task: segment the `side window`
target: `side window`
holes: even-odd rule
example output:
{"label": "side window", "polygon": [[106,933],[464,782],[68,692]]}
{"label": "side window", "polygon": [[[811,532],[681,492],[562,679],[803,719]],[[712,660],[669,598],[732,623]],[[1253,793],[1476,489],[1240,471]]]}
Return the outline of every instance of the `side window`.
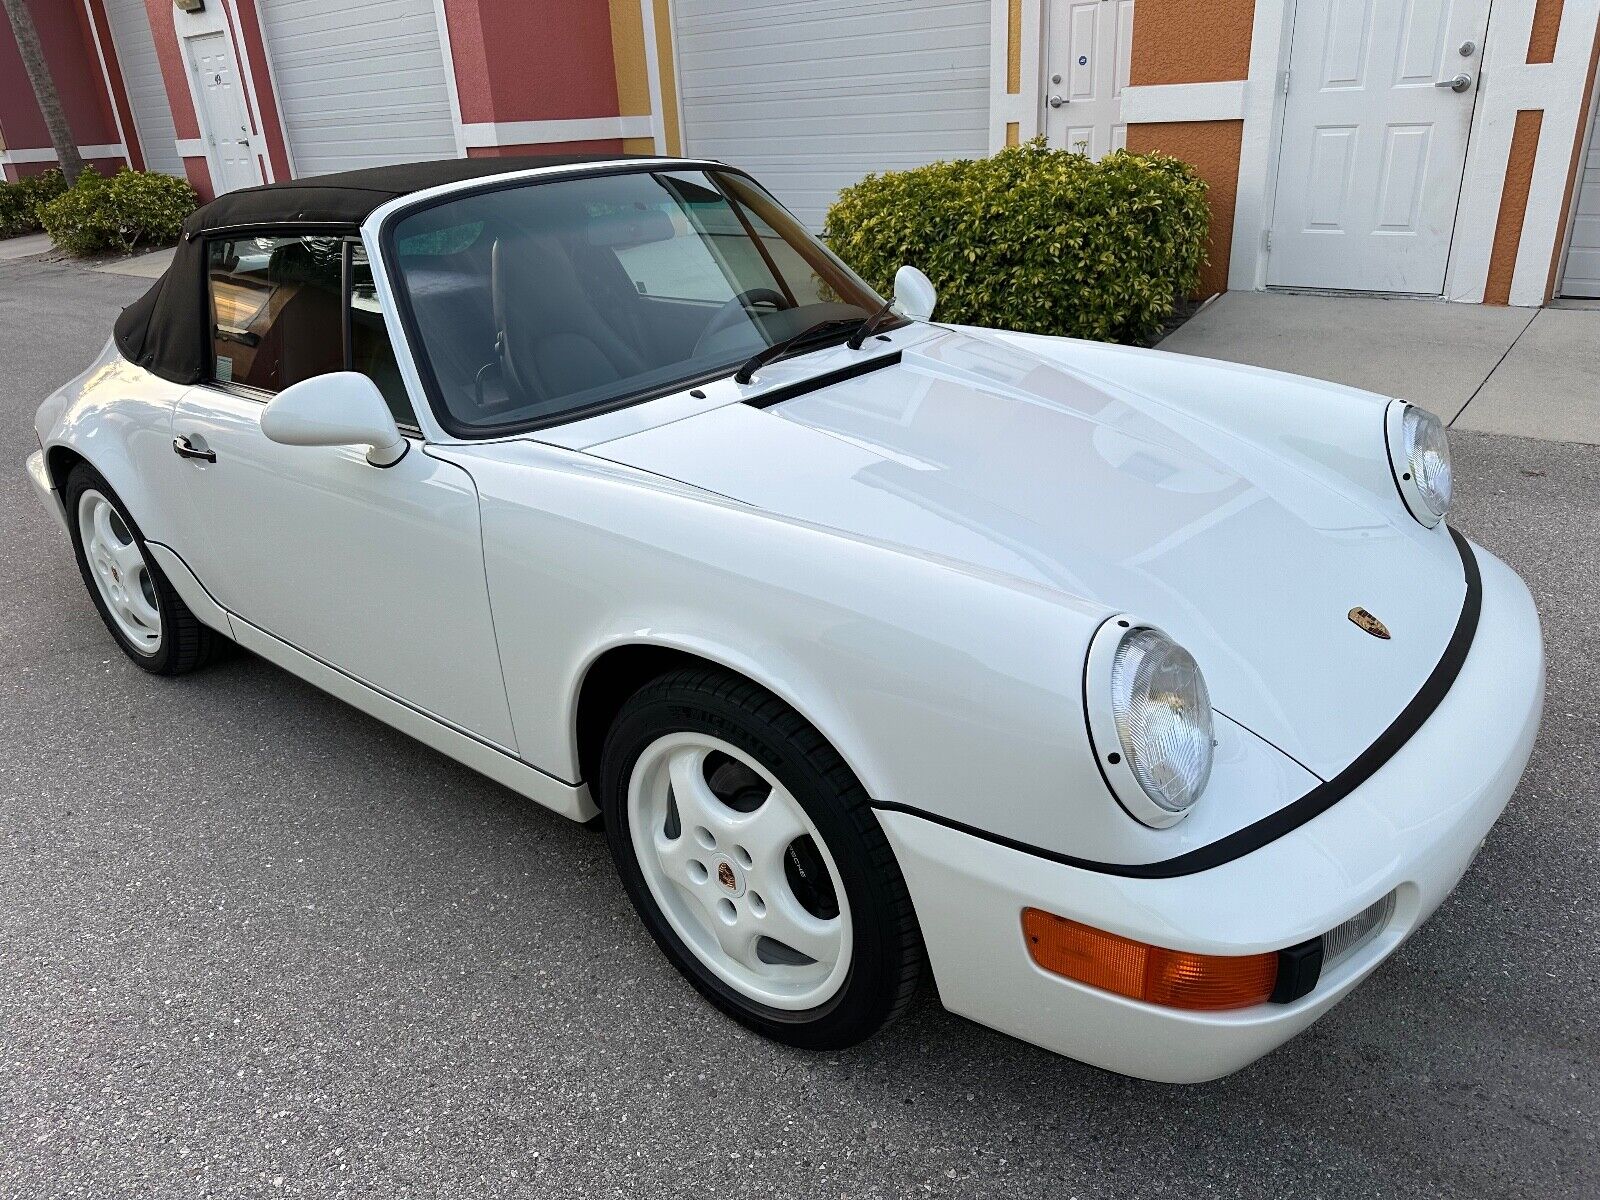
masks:
{"label": "side window", "polygon": [[344,368],[341,273],[342,241],[336,237],[251,237],[209,243],[209,276],[213,329],[212,378],[275,392],[303,379]]}
{"label": "side window", "polygon": [[350,305],[349,312],[351,356],[351,369],[367,375],[378,385],[398,425],[414,427],[418,424],[398,369],[396,359],[376,293],[372,270],[365,248],[359,242],[351,245]]}

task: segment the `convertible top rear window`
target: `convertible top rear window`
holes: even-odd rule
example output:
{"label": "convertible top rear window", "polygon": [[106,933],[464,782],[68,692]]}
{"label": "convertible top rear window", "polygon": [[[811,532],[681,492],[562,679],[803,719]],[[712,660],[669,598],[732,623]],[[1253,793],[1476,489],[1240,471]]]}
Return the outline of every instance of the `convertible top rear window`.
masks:
{"label": "convertible top rear window", "polygon": [[468,193],[401,217],[388,228],[386,253],[419,365],[441,423],[458,436],[484,436],[552,424],[655,395],[731,370],[754,353],[827,320],[838,339],[883,303],[877,295],[750,179],[733,172],[686,168],[630,171],[524,183]]}

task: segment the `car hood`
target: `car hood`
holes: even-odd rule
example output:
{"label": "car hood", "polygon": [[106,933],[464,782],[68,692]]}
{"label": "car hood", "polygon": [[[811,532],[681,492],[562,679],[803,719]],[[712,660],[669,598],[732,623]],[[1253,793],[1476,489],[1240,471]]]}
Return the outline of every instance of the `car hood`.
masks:
{"label": "car hood", "polygon": [[[1189,648],[1205,672],[1215,707],[1327,779],[1341,771],[1399,715],[1439,661],[1461,613],[1465,587],[1460,559],[1444,529],[1430,531],[1247,437],[1103,377],[1080,372],[998,339],[951,331],[920,342],[886,365],[772,403],[733,403],[591,447],[589,452],[781,514],[1026,580],[1150,621]],[[1381,618],[1393,636],[1379,641],[1347,616],[1358,605]],[[807,369],[793,362],[771,379],[787,393]],[[1175,355],[1168,385],[1182,390],[1186,366]],[[1374,425],[1374,453],[1382,453],[1382,428]]]}

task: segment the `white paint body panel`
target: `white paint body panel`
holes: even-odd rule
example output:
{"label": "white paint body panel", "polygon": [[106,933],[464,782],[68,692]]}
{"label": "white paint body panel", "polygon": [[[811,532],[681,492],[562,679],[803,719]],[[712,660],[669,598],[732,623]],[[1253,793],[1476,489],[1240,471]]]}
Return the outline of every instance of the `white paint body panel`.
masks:
{"label": "white paint body panel", "polygon": [[[839,345],[768,366],[746,387],[726,380],[529,436],[463,444],[437,433],[404,344],[396,348],[425,432],[394,467],[373,468],[360,449],[276,445],[260,432],[261,398],[234,390],[172,385],[124,362],[113,348],[41,405],[29,480],[58,520],[61,455],[87,458],[128,506],[174,585],[200,617],[270,660],[552,809],[581,820],[596,811],[583,782],[575,715],[586,673],[606,653],[645,646],[677,650],[745,674],[787,701],[827,737],[881,806],[880,815],[909,883],[945,1003],[976,1020],[1113,1069],[1157,1079],[1209,1079],[1266,1052],[1340,998],[1446,895],[1514,787],[1535,737],[1543,679],[1537,618],[1522,583],[1486,554],[1479,638],[1437,712],[1375,776],[1323,814],[1251,853],[1196,874],[1152,881],[1057,864],[1050,854],[1131,866],[1175,858],[1279,810],[1349,764],[1392,720],[1437,664],[1463,605],[1463,568],[1447,531],[1412,521],[1390,478],[1382,426],[1388,398],[1247,367],[1059,339],[911,324],[858,352]],[[1207,792],[1187,818],[1161,831],[1130,820],[1109,796],[1087,743],[1082,682],[1086,649],[1102,621],[1120,611],[1151,619],[1197,654],[1219,711],[1217,763]],[[1018,915],[1026,904],[1181,950],[1242,954],[1292,945],[1337,924],[1396,886],[1403,898],[1390,928],[1301,1002],[1204,1017],[1157,1010],[1043,975],[1027,958]],[[767,391],[899,352],[901,360],[763,408],[745,403]],[[1379,644],[1344,619],[1357,603],[1379,614],[1396,636]],[[174,435],[217,452],[215,465],[175,456]],[[368,224],[381,301],[391,296]]]}
{"label": "white paint body panel", "polygon": [[[1485,591],[1479,636],[1454,687],[1422,729],[1372,778],[1321,816],[1247,856],[1197,874],[1166,880],[1125,879],[1058,865],[903,814],[885,813],[882,819],[910,887],[943,1004],[955,1012],[1034,1043],[1118,1072],[1165,1082],[1200,1082],[1233,1072],[1292,1037],[1340,1000],[1419,927],[1456,885],[1515,788],[1534,745],[1543,698],[1544,674],[1537,616],[1525,585],[1505,565],[1479,549]],[[1149,943],[1204,953],[1238,955],[1280,949],[1322,934],[1397,889],[1397,910],[1375,938],[1326,973],[1312,992],[1296,1002],[1217,1013],[1182,1012],[1129,1000],[1046,973],[1031,962],[1020,934],[1020,909],[1030,905]]]}
{"label": "white paint body panel", "polygon": [[[1267,282],[1272,285],[1437,294],[1443,289],[1477,88],[1489,0],[1418,0],[1404,4],[1356,0],[1300,0],[1295,16]],[[1435,85],[1459,74],[1470,78],[1465,92]],[[1470,42],[1474,51],[1464,56],[1458,51]]]}
{"label": "white paint body panel", "polygon": [[268,440],[261,429],[262,401],[203,386],[190,389],[173,413],[172,432],[217,453],[214,465],[167,455],[189,498],[176,546],[221,605],[283,641],[498,747],[515,750],[484,583],[476,492],[467,474],[415,448],[391,468],[369,466],[364,447],[289,447]]}
{"label": "white paint body panel", "polygon": [[[1465,596],[1458,554],[1442,529],[1431,533],[1394,508],[1393,484],[1381,499],[1330,485],[1226,424],[1174,409],[1165,399],[1171,387],[1141,389],[1074,370],[1070,346],[1051,359],[990,337],[956,332],[907,349],[900,365],[847,380],[766,410],[737,403],[592,448],[591,452],[798,519],[943,559],[1153,621],[1191,651],[1206,674],[1215,706],[1326,779],[1337,773],[1393,721],[1440,659]],[[1389,643],[1367,637],[1345,618],[1356,604],[1379,614],[1396,632]],[[1384,402],[1374,396],[1360,415],[1374,444],[1382,446]],[[991,787],[1006,782],[1005,767],[988,765]],[[1185,369],[1204,379],[1206,366]]]}
{"label": "white paint body panel", "polygon": [[172,111],[154,41],[145,0],[105,0],[105,12],[110,24],[112,40],[147,169],[185,178],[184,165],[177,149]]}
{"label": "white paint body panel", "polygon": [[448,74],[438,23],[441,7],[432,0],[349,0],[331,5],[318,0],[261,0],[260,12],[275,88],[296,176],[310,176],[357,168],[458,156]]}
{"label": "white paint body panel", "polygon": [[[1048,24],[1044,123],[1050,145],[1084,153],[1095,159],[1126,146],[1126,123],[1122,111],[1122,93],[1129,84],[1135,0],[1051,0]],[[1063,103],[1058,106],[1050,100],[1057,96]]]}
{"label": "white paint body panel", "polygon": [[811,229],[820,229],[825,212],[840,190],[871,172],[904,169],[944,159],[982,157],[987,151],[990,4],[985,0],[958,0],[930,6],[914,0],[823,0],[798,6],[791,0],[674,0],[673,11],[686,154],[715,158],[752,172]]}

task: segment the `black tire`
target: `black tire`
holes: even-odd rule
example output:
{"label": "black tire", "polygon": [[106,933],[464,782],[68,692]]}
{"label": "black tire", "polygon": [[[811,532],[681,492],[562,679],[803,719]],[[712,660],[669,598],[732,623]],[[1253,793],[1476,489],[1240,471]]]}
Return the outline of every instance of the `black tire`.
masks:
{"label": "black tire", "polygon": [[[689,668],[667,674],[646,685],[623,705],[609,732],[602,753],[599,795],[610,851],[632,902],[660,949],[705,997],[727,1014],[765,1036],[796,1047],[819,1050],[847,1047],[867,1038],[905,1009],[916,989],[924,956],[920,932],[902,874],[860,782],[820,733],[780,699],[746,679],[712,668]],[[769,1007],[743,995],[710,970],[683,942],[661,911],[636,860],[629,820],[628,787],[641,754],[661,737],[676,732],[707,733],[747,753],[771,772],[803,807],[825,842],[840,876],[852,913],[852,953],[846,977],[831,997],[816,1007],[797,1011]]]}
{"label": "black tire", "polygon": [[[64,497],[70,534],[79,570],[91,599],[110,633],[128,657],[144,670],[157,675],[180,675],[201,667],[221,656],[232,643],[226,637],[201,623],[183,601],[149,553],[140,529],[112,487],[90,466],[81,462],[69,472]],[[155,593],[155,604],[160,620],[159,645],[153,653],[144,652],[124,633],[108,609],[87,558],[78,519],[81,496],[92,489],[107,499],[138,547]]]}

